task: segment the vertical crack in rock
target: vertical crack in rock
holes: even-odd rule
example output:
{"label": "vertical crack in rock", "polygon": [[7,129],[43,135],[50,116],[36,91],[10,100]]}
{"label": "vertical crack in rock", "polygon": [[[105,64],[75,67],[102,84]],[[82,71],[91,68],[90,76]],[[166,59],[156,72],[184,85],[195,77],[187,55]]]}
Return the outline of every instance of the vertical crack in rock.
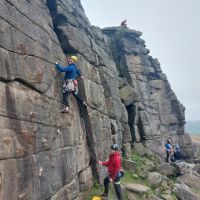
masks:
{"label": "vertical crack in rock", "polygon": [[[65,54],[75,54],[79,52],[68,44],[68,39],[65,35],[64,37],[62,26],[65,27],[71,25],[67,18],[68,17],[61,13],[56,12],[59,7],[58,2],[57,0],[47,0],[47,5],[52,19],[54,31],[55,32],[60,43],[62,49]],[[94,142],[93,138],[91,125],[89,117],[86,109],[82,108],[82,105],[78,104],[80,115],[82,119],[83,124],[82,125],[86,133],[86,140],[90,157],[90,163],[92,168],[93,174],[93,176],[97,178],[99,181],[98,170],[95,158],[96,158],[96,155],[94,147]],[[79,88],[79,92],[80,96],[85,96],[83,84],[83,81],[80,80]]]}
{"label": "vertical crack in rock", "polygon": [[134,104],[131,104],[127,106],[126,107],[128,114],[128,122],[130,129],[132,140],[133,141],[135,141],[136,137],[135,132],[135,126],[134,128],[135,123],[136,111],[136,106],[135,108]]}
{"label": "vertical crack in rock", "polygon": [[[91,124],[89,115],[88,114],[87,109],[83,107],[79,102],[78,104],[79,110],[81,119],[82,119],[83,124],[82,125],[86,134],[86,138],[87,146],[90,156],[90,164],[92,168],[93,175],[98,181],[99,179],[98,170],[96,160],[97,156],[96,155],[94,146],[95,146],[94,142],[94,138],[93,137]],[[80,80],[79,90],[79,94],[85,99],[85,97],[83,81]]]}
{"label": "vertical crack in rock", "polygon": [[49,9],[53,24],[54,27],[53,27],[58,39],[60,42],[61,47],[64,53],[67,54],[70,52],[72,54],[78,53],[77,52],[77,50],[73,48],[69,45],[68,38],[65,37],[63,38],[62,30],[58,27],[61,25],[62,27],[62,24],[67,24],[68,22],[68,21],[65,15],[57,13],[57,9],[59,6],[57,4],[57,0],[47,0],[47,5]]}
{"label": "vertical crack in rock", "polygon": [[145,140],[145,136],[143,124],[140,116],[138,119],[138,128],[139,134],[142,140]]}

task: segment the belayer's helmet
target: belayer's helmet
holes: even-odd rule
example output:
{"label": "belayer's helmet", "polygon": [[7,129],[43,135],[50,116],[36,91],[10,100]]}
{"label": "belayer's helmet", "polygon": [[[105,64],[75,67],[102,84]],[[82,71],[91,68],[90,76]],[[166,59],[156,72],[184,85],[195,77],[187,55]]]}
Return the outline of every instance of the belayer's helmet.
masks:
{"label": "belayer's helmet", "polygon": [[115,151],[119,150],[119,146],[116,144],[112,144],[111,147],[111,149]]}
{"label": "belayer's helmet", "polygon": [[71,56],[70,58],[75,62],[77,62],[78,58],[75,56]]}

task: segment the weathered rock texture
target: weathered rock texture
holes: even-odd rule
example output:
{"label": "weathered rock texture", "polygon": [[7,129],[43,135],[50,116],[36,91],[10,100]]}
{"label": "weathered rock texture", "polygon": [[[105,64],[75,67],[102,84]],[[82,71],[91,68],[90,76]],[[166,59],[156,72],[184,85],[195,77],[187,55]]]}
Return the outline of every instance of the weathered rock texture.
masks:
{"label": "weathered rock texture", "polygon": [[[158,152],[165,139],[171,137],[175,143],[179,143],[186,156],[192,156],[191,142],[190,137],[184,134],[184,108],[177,99],[160,67],[159,61],[148,55],[149,50],[145,48],[145,42],[140,38],[141,33],[136,31],[117,27],[102,29],[90,25],[79,0],[19,0],[0,0],[0,7],[0,138],[0,200],[6,200],[26,199],[33,200],[48,200],[84,199],[82,193],[93,186],[93,175],[97,176],[104,174],[104,168],[99,168],[94,162],[94,157],[104,160],[108,156],[110,144],[114,142],[119,144],[124,150],[129,151],[131,142],[142,142]],[[71,110],[69,114],[59,114],[62,106],[62,75],[57,73],[54,67],[54,61],[65,64],[65,54],[76,54],[79,59],[78,64],[84,77],[80,84],[80,94],[87,102],[89,108],[85,109],[78,105],[72,96],[71,100]]]}

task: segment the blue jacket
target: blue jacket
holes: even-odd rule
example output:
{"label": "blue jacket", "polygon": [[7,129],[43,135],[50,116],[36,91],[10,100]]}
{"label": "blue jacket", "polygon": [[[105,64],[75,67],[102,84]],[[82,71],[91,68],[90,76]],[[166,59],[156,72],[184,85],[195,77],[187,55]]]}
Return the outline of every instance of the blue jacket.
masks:
{"label": "blue jacket", "polygon": [[171,144],[167,143],[168,144],[165,144],[166,151],[171,151],[172,149],[172,148]]}
{"label": "blue jacket", "polygon": [[59,64],[55,64],[56,67],[58,71],[63,72],[65,72],[64,80],[70,79],[74,79],[73,80],[77,78],[77,76],[81,76],[81,72],[80,71],[75,64],[69,64],[69,65],[64,67]]}

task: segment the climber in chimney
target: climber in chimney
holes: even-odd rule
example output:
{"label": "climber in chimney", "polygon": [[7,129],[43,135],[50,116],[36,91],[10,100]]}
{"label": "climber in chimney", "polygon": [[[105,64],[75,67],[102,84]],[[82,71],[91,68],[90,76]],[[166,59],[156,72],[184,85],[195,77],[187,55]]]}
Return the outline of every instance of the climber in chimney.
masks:
{"label": "climber in chimney", "polygon": [[125,20],[121,22],[121,27],[126,28],[128,28],[127,24],[127,20],[125,18]]}
{"label": "climber in chimney", "polygon": [[77,62],[78,58],[75,56],[71,56],[71,57],[67,59],[68,66],[62,67],[64,66],[62,66],[56,62],[55,65],[58,71],[63,72],[65,72],[63,87],[63,99],[65,107],[61,111],[61,113],[65,113],[69,112],[69,95],[72,93],[75,98],[83,105],[86,106],[86,102],[78,95],[78,83],[76,79],[78,76],[82,78],[81,72],[80,71],[77,67],[75,63]]}
{"label": "climber in chimney", "polygon": [[104,197],[108,197],[108,193],[109,185],[110,182],[114,184],[114,188],[118,198],[118,200],[122,200],[123,199],[121,189],[120,183],[120,179],[123,175],[123,173],[121,169],[121,158],[118,145],[116,144],[112,144],[111,146],[111,150],[108,161],[102,162],[103,161],[98,161],[99,164],[104,166],[108,167],[108,176],[105,177],[104,182],[104,193],[101,195],[99,196]]}

